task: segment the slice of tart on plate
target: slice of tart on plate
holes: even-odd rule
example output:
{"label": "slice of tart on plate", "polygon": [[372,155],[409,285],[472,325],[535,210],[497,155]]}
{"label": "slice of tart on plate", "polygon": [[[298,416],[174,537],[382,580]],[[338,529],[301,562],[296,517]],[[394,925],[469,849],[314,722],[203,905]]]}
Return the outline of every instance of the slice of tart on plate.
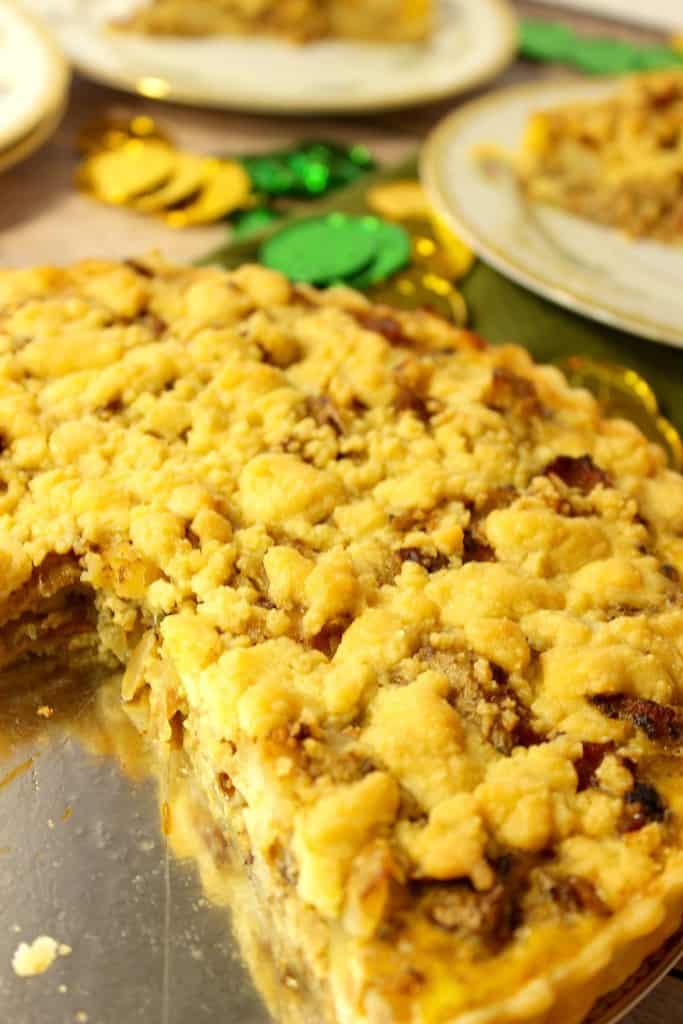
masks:
{"label": "slice of tart on plate", "polygon": [[432,0],[288,0],[199,0],[191,5],[179,0],[153,0],[137,7],[127,19],[114,22],[114,27],[153,35],[202,36],[233,34],[260,35],[278,35],[301,42],[326,37],[387,42],[421,41],[427,38],[431,30]]}
{"label": "slice of tart on plate", "polygon": [[423,150],[421,170],[430,198],[451,227],[486,261],[513,280],[577,312],[645,338],[683,346],[683,243],[683,69],[637,75],[621,80],[568,79],[510,87],[471,101],[443,120]]}
{"label": "slice of tart on plate", "polygon": [[153,98],[202,106],[279,113],[349,112],[393,109],[431,101],[471,89],[500,73],[514,58],[517,45],[516,18],[507,0],[322,0],[197,0],[191,4],[172,0],[121,0],[113,6],[111,0],[93,0],[76,8],[66,0],[58,0],[47,10],[41,0],[26,0],[51,26],[75,67],[95,80]]}
{"label": "slice of tart on plate", "polygon": [[632,237],[648,237],[683,245],[683,69],[639,74],[626,79],[606,98],[582,101],[540,109],[530,116],[520,151],[510,159],[523,189],[531,199],[559,206],[588,220],[616,227]]}

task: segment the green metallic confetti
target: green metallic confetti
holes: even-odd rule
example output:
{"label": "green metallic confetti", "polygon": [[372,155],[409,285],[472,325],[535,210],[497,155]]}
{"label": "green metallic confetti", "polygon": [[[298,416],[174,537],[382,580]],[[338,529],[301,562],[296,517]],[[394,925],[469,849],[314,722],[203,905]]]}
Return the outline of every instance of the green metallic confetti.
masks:
{"label": "green metallic confetti", "polygon": [[568,27],[556,22],[532,19],[521,19],[519,45],[521,55],[533,60],[548,61],[563,61],[570,55],[575,39],[575,35]]}
{"label": "green metallic confetti", "polygon": [[326,141],[308,140],[294,147],[265,154],[244,156],[241,160],[251,179],[254,190],[270,197],[289,197],[314,198],[323,196],[336,189],[350,184],[376,166],[365,146],[346,146]]}
{"label": "green metallic confetti", "polygon": [[254,209],[239,211],[231,219],[234,240],[244,240],[264,229],[280,218],[280,213],[267,207],[258,207]]}
{"label": "green metallic confetti", "polygon": [[341,213],[333,213],[326,216],[298,222],[275,235],[264,244],[260,253],[260,259],[263,264],[284,274],[292,281],[324,285],[346,280],[358,274],[371,265],[378,253],[378,243],[375,232],[370,231],[362,224],[363,218],[351,217]]}
{"label": "green metallic confetti", "polygon": [[569,64],[588,74],[618,74],[683,66],[683,55],[672,48],[656,44],[639,44],[617,38],[586,36],[575,32],[566,26],[556,22],[527,18],[520,21],[520,54],[528,59]]}
{"label": "green metallic confetti", "polygon": [[411,240],[406,231],[398,225],[392,224],[375,217],[364,217],[361,224],[377,242],[378,250],[373,262],[359,274],[349,278],[348,285],[361,290],[382,282],[396,273],[409,263],[411,255]]}

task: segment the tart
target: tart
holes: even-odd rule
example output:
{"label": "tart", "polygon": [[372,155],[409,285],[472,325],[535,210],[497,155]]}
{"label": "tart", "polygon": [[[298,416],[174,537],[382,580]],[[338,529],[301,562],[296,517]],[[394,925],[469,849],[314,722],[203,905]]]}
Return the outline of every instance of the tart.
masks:
{"label": "tart", "polygon": [[116,23],[116,27],[152,35],[189,36],[205,36],[234,34],[282,36],[300,42],[326,37],[381,42],[412,42],[427,39],[431,28],[432,0],[196,0],[191,4],[178,0],[152,0],[135,10],[130,17]]}
{"label": "tart", "polygon": [[346,288],[319,293],[256,266],[232,271],[175,267],[149,260],[3,272],[1,276],[0,541],[4,664],[48,655],[82,664],[126,664],[121,690],[129,714],[164,753],[182,747],[218,827],[244,860],[279,961],[328,1024],[544,1024],[581,1022],[598,996],[618,986],[678,928],[683,912],[683,795],[679,757],[683,722],[683,478],[667,468],[664,454],[628,422],[603,419],[594,399],[514,346],[495,348],[427,313],[381,309]]}
{"label": "tart", "polygon": [[530,118],[519,155],[511,161],[522,186],[531,199],[561,207],[584,218],[619,229],[633,237],[649,237],[668,242],[683,242],[683,69],[640,74],[625,79],[608,98],[594,102],[580,102],[538,111]]}

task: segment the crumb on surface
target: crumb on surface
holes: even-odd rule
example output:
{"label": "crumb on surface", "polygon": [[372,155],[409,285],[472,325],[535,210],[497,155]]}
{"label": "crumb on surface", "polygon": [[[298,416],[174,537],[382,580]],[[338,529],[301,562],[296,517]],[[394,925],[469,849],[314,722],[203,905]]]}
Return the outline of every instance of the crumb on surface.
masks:
{"label": "crumb on surface", "polygon": [[58,943],[54,938],[42,934],[31,943],[21,942],[12,957],[12,966],[16,975],[20,977],[29,977],[44,973],[54,962],[57,956],[65,956],[70,954],[72,950],[68,945]]}
{"label": "crumb on surface", "polygon": [[41,717],[47,719],[51,718],[54,714],[54,708],[48,705],[41,705],[37,710],[37,714]]}

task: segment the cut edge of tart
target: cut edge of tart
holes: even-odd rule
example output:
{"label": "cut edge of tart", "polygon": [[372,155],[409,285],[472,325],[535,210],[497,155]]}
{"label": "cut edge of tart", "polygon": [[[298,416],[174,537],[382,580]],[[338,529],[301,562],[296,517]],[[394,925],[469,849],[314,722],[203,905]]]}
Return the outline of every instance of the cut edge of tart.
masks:
{"label": "cut edge of tart", "polygon": [[512,345],[494,349],[430,314],[373,307],[357,292],[294,287],[264,268],[191,269],[148,260],[5,272],[0,275],[0,545],[3,659],[44,655],[127,664],[121,691],[132,719],[165,750],[183,747],[220,828],[237,845],[269,914],[273,940],[328,1022],[455,1024],[580,1022],[600,995],[618,986],[679,927],[683,911],[683,852],[680,744],[683,727],[683,480],[632,424],[603,418],[594,399]]}

